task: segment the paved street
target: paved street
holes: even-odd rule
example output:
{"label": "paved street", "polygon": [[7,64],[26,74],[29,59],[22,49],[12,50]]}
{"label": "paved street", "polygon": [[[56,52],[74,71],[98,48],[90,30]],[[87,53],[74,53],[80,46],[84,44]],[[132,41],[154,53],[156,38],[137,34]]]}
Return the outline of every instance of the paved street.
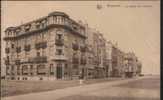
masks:
{"label": "paved street", "polygon": [[159,84],[160,80],[158,76],[146,76],[144,77],[136,78],[123,80],[108,82],[99,83],[95,84],[87,85],[83,85],[75,87],[71,87],[63,89],[59,89],[54,91],[43,92],[39,93],[34,93],[17,96],[5,97],[1,99],[4,100],[160,100],[160,92],[159,90],[160,86]]}

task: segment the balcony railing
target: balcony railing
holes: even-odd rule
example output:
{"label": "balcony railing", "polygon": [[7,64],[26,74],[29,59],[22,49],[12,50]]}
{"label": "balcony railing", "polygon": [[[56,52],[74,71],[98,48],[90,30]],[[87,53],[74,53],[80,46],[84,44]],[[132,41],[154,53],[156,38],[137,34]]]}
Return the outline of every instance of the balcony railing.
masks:
{"label": "balcony railing", "polygon": [[59,46],[63,46],[64,44],[64,40],[62,39],[56,39],[55,42],[55,44]]}
{"label": "balcony railing", "polygon": [[54,60],[63,61],[67,60],[67,57],[64,55],[55,55]]}
{"label": "balcony railing", "polygon": [[35,59],[34,57],[34,62],[38,63],[41,62],[47,62],[47,57],[36,57]]}
{"label": "balcony railing", "polygon": [[29,62],[34,63],[42,63],[47,62],[47,57],[45,56],[39,56],[37,57],[31,58],[30,57]]}
{"label": "balcony railing", "polygon": [[35,44],[35,47],[38,51],[40,48],[45,49],[47,46],[47,42],[42,42]]}

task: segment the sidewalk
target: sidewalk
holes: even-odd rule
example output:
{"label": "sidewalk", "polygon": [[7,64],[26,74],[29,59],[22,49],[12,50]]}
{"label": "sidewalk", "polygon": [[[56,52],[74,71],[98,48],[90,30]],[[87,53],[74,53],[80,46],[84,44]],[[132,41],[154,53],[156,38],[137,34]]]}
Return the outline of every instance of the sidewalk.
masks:
{"label": "sidewalk", "polygon": [[[1,83],[1,89],[2,93],[1,96],[4,97],[9,96],[13,96],[25,94],[32,93],[47,91],[58,90],[56,89],[61,89],[69,87],[79,86],[80,84],[79,85],[79,80],[62,80],[46,81],[24,81],[8,80],[2,80]],[[91,84],[104,82],[108,82],[112,81],[123,80],[120,78],[106,78],[104,79],[92,79],[84,80],[83,83],[86,84]]]}

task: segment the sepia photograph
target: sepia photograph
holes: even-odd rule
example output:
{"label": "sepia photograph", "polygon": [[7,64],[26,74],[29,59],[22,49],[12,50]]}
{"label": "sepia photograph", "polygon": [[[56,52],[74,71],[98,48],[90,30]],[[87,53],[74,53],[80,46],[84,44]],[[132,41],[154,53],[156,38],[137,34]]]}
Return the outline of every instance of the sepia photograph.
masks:
{"label": "sepia photograph", "polygon": [[111,1],[1,1],[1,63],[0,67],[1,77],[1,100],[160,100],[160,29],[160,0],[116,1]]}

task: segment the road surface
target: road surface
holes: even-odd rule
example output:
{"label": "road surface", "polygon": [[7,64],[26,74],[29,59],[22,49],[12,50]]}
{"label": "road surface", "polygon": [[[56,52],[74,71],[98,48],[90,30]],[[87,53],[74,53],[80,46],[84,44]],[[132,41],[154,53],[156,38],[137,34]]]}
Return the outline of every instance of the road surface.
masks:
{"label": "road surface", "polygon": [[[71,87],[63,89],[60,89],[52,91],[36,93],[26,94],[25,95],[13,96],[1,98],[3,100],[160,100],[160,93],[158,83],[160,81],[155,81],[157,79],[158,80],[159,80],[159,78],[154,76],[146,76],[144,77],[135,78],[131,79],[121,80],[109,82],[100,83],[88,85],[83,85],[75,87]],[[143,81],[141,80],[145,80],[143,82],[142,84],[148,84],[149,87],[155,87],[153,88],[142,88],[146,86],[147,85],[141,85],[140,89],[139,87],[140,86],[136,83],[140,83]],[[136,84],[135,86],[138,85],[137,87],[131,85],[135,83]],[[156,88],[154,84],[158,84]],[[153,81],[151,80],[155,80]]]}

